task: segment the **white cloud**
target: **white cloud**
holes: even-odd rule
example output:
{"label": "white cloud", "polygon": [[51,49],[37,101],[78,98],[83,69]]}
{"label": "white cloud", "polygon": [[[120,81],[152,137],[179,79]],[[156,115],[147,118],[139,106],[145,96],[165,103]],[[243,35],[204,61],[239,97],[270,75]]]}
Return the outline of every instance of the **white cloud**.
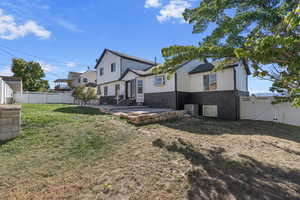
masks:
{"label": "white cloud", "polygon": [[145,8],[155,8],[163,6],[162,5],[160,1],[161,0],[147,0],[145,3]]}
{"label": "white cloud", "polygon": [[73,32],[83,32],[83,30],[82,30],[76,26],[76,25],[69,22],[63,19],[57,18],[53,18],[53,19],[57,24],[66,29]]}
{"label": "white cloud", "polygon": [[79,63],[73,62],[66,62],[66,65],[69,67],[76,67],[78,64]]}
{"label": "white cloud", "polygon": [[11,70],[11,67],[10,66],[6,66],[1,70],[0,71],[0,76],[12,76],[13,74]]}
{"label": "white cloud", "polygon": [[38,37],[42,39],[46,39],[50,37],[51,33],[51,32],[47,30],[43,27],[38,25],[35,21],[31,20],[30,20],[25,23],[21,25],[17,25],[13,16],[9,15],[5,15],[3,10],[1,8],[0,10],[0,37],[1,39],[12,40],[22,37],[24,37],[29,34],[33,34]]}
{"label": "white cloud", "polygon": [[178,19],[179,21],[179,22],[183,23],[185,22],[183,18],[183,13],[185,10],[186,9],[191,7],[191,3],[189,1],[185,0],[172,0],[160,10],[160,14],[156,16],[157,20],[162,23],[172,19],[177,21]]}
{"label": "white cloud", "polygon": [[58,71],[59,69],[60,68],[49,63],[47,63],[43,61],[38,61],[40,64],[45,73],[50,72]]}

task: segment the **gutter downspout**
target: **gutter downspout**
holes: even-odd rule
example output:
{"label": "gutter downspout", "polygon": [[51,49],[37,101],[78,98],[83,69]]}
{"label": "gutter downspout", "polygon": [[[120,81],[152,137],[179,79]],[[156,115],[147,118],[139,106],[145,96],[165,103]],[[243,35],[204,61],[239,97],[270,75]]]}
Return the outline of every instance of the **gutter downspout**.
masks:
{"label": "gutter downspout", "polygon": [[177,73],[176,71],[174,76],[175,76],[174,80],[175,78],[175,103],[176,105],[175,106],[177,111],[179,109],[178,102],[178,98],[177,83]]}
{"label": "gutter downspout", "polygon": [[234,72],[234,95],[235,101],[236,117],[235,116],[236,120],[239,120],[240,118],[240,105],[239,101],[240,101],[239,95],[237,89],[237,76],[235,67],[233,68]]}

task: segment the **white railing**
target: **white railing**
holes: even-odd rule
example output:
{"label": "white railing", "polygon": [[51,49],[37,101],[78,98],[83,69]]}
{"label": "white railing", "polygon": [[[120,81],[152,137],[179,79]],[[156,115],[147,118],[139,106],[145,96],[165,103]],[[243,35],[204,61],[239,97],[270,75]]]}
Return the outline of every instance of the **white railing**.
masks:
{"label": "white railing", "polygon": [[13,91],[9,85],[0,77],[0,104],[7,104],[12,102],[13,96]]}

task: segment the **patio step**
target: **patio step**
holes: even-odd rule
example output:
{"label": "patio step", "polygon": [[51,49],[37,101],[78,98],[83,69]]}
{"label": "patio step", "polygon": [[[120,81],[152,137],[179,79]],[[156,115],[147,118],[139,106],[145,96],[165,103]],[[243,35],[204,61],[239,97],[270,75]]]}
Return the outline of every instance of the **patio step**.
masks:
{"label": "patio step", "polygon": [[122,110],[134,109],[138,109],[149,108],[146,106],[126,106],[110,105],[100,105],[102,106],[97,106],[97,108],[99,108],[101,112],[109,113],[112,112]]}

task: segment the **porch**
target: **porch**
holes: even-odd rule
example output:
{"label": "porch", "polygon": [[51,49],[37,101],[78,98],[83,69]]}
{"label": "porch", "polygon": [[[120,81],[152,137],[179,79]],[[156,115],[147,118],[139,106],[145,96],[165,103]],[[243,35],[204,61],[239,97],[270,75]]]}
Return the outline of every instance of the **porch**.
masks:
{"label": "porch", "polygon": [[144,84],[143,80],[133,79],[129,80],[125,80],[117,82],[113,84],[110,84],[101,86],[101,87],[103,91],[102,95],[100,99],[100,105],[116,105],[125,106],[142,105],[144,102]]}

